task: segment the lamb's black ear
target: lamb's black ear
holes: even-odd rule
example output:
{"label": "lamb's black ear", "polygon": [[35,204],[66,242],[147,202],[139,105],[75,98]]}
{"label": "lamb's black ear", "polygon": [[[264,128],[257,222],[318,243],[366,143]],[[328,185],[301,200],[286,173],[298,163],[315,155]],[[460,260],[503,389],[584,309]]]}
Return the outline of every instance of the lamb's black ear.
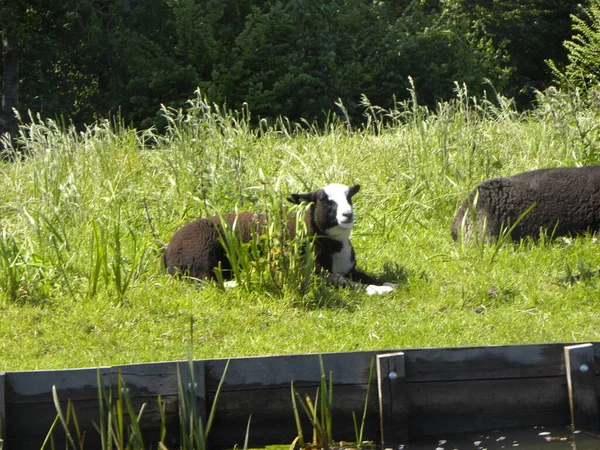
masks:
{"label": "lamb's black ear", "polygon": [[292,194],[286,199],[289,201],[296,204],[299,204],[304,201],[305,202],[310,202],[314,201],[314,193],[298,193],[296,194]]}
{"label": "lamb's black ear", "polygon": [[356,194],[360,189],[360,185],[357,184],[349,188],[349,196],[350,198]]}

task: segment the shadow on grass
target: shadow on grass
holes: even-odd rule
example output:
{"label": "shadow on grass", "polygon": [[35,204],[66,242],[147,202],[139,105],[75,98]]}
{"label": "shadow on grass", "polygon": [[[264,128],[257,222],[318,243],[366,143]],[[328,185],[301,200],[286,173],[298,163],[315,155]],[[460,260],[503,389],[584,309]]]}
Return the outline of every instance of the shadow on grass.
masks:
{"label": "shadow on grass", "polygon": [[383,266],[383,272],[379,279],[384,282],[394,283],[401,287],[408,283],[408,270],[396,262],[392,263],[385,263]]}

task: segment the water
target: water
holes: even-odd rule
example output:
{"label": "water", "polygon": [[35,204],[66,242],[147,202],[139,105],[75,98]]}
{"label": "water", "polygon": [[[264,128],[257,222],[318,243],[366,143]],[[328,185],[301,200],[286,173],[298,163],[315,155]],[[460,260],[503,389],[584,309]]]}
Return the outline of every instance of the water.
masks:
{"label": "water", "polygon": [[526,450],[600,450],[600,433],[584,431],[573,431],[564,427],[535,427],[524,429],[496,430],[486,432],[481,432],[449,436],[413,442],[393,449],[394,450],[497,450],[501,449]]}
{"label": "water", "polygon": [[[600,450],[600,433],[585,431],[573,431],[565,427],[533,427],[531,428],[487,431],[445,436],[440,438],[412,441],[408,444],[397,446],[384,446],[384,450],[520,450]],[[332,449],[339,450],[357,450],[357,446],[345,442],[335,443]],[[290,444],[268,446],[262,449],[253,450],[290,450]],[[359,448],[359,450],[372,450],[381,449],[380,445],[369,442]],[[313,447],[307,446],[304,450],[317,450]]]}

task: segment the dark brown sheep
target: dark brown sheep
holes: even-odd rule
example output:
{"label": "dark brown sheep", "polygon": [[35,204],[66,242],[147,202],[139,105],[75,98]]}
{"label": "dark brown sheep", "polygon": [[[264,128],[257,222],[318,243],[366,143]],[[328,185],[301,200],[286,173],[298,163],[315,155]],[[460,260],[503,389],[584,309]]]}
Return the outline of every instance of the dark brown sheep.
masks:
{"label": "dark brown sheep", "polygon": [[530,209],[512,230],[510,236],[514,241],[529,237],[536,239],[543,233],[556,237],[586,232],[600,232],[600,166],[585,166],[541,169],[521,173],[513,176],[490,179],[476,186],[460,207],[454,218],[451,229],[453,239],[458,240],[463,235],[467,238],[472,238],[474,233],[485,239],[496,239],[509,230],[525,212]]}

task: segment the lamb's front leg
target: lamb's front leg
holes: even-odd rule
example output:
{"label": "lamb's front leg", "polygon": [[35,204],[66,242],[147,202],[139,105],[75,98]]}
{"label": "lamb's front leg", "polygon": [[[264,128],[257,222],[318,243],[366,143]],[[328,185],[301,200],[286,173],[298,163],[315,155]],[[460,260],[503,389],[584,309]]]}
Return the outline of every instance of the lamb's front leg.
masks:
{"label": "lamb's front leg", "polygon": [[339,287],[350,287],[356,291],[365,290],[368,295],[380,294],[384,294],[394,291],[394,286],[390,283],[379,283],[373,278],[361,272],[353,271],[351,274],[352,279],[336,274],[327,271],[326,281],[330,284]]}
{"label": "lamb's front leg", "polygon": [[368,295],[380,294],[384,294],[392,292],[396,288],[396,284],[387,282],[382,282],[371,276],[363,272],[359,271],[355,269],[349,275],[351,279],[357,281],[366,286],[366,291]]}

